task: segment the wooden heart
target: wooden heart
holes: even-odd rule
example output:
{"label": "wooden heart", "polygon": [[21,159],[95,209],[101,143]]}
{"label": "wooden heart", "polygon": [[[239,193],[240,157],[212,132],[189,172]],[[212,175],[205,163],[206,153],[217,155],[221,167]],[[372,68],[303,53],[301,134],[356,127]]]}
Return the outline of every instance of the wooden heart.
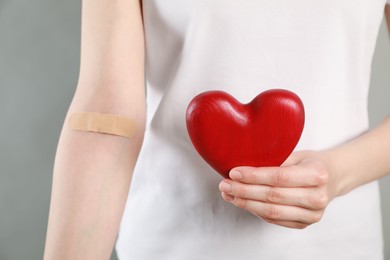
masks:
{"label": "wooden heart", "polygon": [[260,94],[247,104],[242,104],[229,94],[221,91],[207,91],[196,96],[188,106],[186,114],[186,123],[189,136],[196,150],[206,162],[224,177],[228,178],[229,171],[233,168],[239,166],[280,166],[292,152],[299,141],[304,125],[304,109],[303,104],[299,97],[291,91],[280,89],[271,89]]}

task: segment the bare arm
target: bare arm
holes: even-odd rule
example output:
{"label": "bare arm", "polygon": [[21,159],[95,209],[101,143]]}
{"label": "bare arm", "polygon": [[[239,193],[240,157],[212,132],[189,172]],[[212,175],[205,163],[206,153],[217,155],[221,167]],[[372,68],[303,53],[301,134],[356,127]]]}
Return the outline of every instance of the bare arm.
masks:
{"label": "bare arm", "polygon": [[[383,177],[390,174],[390,162],[389,158],[390,150],[390,114],[379,126],[363,135],[348,143],[327,152],[332,161],[332,165],[334,165],[334,171],[343,177],[344,182],[340,182],[338,195],[343,194],[361,185]],[[385,14],[389,31],[390,33],[390,5],[387,4],[385,8]]]}
{"label": "bare arm", "polygon": [[[329,150],[317,152],[313,151],[294,152],[281,167],[239,167],[232,170],[230,174],[231,180],[227,179],[221,182],[220,187],[223,198],[237,206],[246,209],[270,223],[292,228],[303,228],[320,221],[328,204],[336,197],[347,193],[357,187],[390,174],[390,163],[389,159],[390,149],[390,116],[384,122],[377,127],[352,141]],[[240,174],[233,174],[234,170]]]}
{"label": "bare arm", "polygon": [[[345,194],[357,187],[390,174],[390,115],[379,126],[349,142],[325,151],[306,151],[293,153],[281,167],[238,167],[230,172],[231,179],[226,179],[220,183],[220,189],[225,200],[237,206],[245,209],[270,223],[292,228],[304,228],[316,222],[320,221],[327,206],[335,197]],[[385,12],[389,31],[390,33],[390,5],[386,5]]]}
{"label": "bare arm", "polygon": [[[83,0],[80,73],[77,89],[67,114],[58,145],[54,168],[52,192],[44,259],[109,259],[115,241],[129,188],[133,170],[143,139],[145,115],[144,74],[144,42],[140,0]],[[121,115],[135,120],[138,128],[136,136],[130,139],[118,136],[90,132],[70,131],[67,125],[70,113],[81,111],[107,113]]]}

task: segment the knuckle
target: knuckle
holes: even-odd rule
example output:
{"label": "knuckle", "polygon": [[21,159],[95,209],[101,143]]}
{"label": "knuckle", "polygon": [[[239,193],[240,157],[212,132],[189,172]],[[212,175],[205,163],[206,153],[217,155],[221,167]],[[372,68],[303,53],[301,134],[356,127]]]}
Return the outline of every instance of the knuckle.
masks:
{"label": "knuckle", "polygon": [[286,183],[288,182],[288,176],[280,166],[279,169],[278,167],[272,175],[271,184],[271,185],[276,186],[282,186]]}
{"label": "knuckle", "polygon": [[282,192],[281,192],[276,189],[272,187],[269,187],[267,192],[266,193],[266,202],[276,203],[280,202],[283,198],[283,196]]}
{"label": "knuckle", "polygon": [[241,208],[246,209],[247,205],[247,200],[245,199],[237,198],[237,196],[234,200],[234,203],[237,207]]}
{"label": "knuckle", "polygon": [[327,170],[325,168],[321,167],[317,167],[315,173],[315,180],[318,185],[325,185],[328,181],[329,176]]}
{"label": "knuckle", "polygon": [[320,192],[319,192],[314,196],[312,196],[309,203],[311,208],[316,209],[323,209],[327,206],[329,202],[329,198],[328,194],[324,191]]}
{"label": "knuckle", "polygon": [[252,172],[251,173],[248,177],[250,183],[254,184],[257,183],[258,180],[257,175],[256,173]]}
{"label": "knuckle", "polygon": [[246,198],[247,192],[248,192],[247,187],[244,186],[239,188],[238,196],[242,198]]}
{"label": "knuckle", "polygon": [[316,199],[315,204],[316,202],[316,208],[320,209],[324,209],[328,204],[329,200],[328,195],[324,192],[323,194],[319,195]]}
{"label": "knuckle", "polygon": [[309,223],[311,224],[319,222],[322,218],[323,215],[322,212],[316,212],[312,214],[311,215],[309,219]]}
{"label": "knuckle", "polygon": [[264,215],[265,218],[270,219],[276,219],[280,218],[281,213],[279,208],[277,206],[273,205],[267,204]]}

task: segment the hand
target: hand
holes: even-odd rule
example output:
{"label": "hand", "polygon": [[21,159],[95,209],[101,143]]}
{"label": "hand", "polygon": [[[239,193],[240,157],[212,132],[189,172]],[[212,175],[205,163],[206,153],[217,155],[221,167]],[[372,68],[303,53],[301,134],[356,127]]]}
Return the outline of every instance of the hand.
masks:
{"label": "hand", "polygon": [[229,176],[232,179],[226,179],[221,182],[219,187],[225,200],[252,213],[270,223],[286,227],[302,229],[314,223],[320,221],[329,202],[335,197],[341,194],[339,186],[340,180],[337,174],[332,173],[330,160],[323,152],[303,151],[292,154],[281,167],[237,167],[232,169]]}

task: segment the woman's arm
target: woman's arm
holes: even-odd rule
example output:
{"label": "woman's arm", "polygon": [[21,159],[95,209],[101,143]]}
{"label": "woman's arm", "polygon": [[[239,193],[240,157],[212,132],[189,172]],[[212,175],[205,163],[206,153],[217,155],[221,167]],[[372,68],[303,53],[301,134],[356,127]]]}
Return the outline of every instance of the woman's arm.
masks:
{"label": "woman's arm", "polygon": [[336,197],[347,193],[355,188],[371,181],[376,180],[390,173],[390,116],[381,125],[350,142],[329,150],[317,152],[313,151],[294,152],[281,167],[237,167],[230,172],[230,180],[221,181],[220,189],[225,200],[239,207],[247,210],[271,223],[292,228],[303,228],[320,221],[328,204]]}
{"label": "woman's arm", "polygon": [[[220,183],[220,189],[225,200],[236,206],[247,210],[270,223],[292,228],[304,228],[316,222],[320,221],[328,204],[333,198],[347,193],[357,187],[390,174],[390,115],[377,127],[349,142],[329,150],[319,152],[307,151],[293,153],[281,167],[237,167],[230,172],[230,179],[225,180]],[[390,32],[390,5],[386,5],[385,10],[389,32]]]}
{"label": "woman's arm", "polygon": [[[77,88],[64,123],[57,150],[54,168],[52,192],[44,259],[109,259],[114,245],[127,196],[133,170],[143,139],[145,119],[144,64],[144,39],[140,0],[83,0],[80,73]],[[70,113],[83,111],[113,114],[127,117],[136,121],[137,131],[135,137],[131,138],[91,132],[72,131],[67,127]]]}

